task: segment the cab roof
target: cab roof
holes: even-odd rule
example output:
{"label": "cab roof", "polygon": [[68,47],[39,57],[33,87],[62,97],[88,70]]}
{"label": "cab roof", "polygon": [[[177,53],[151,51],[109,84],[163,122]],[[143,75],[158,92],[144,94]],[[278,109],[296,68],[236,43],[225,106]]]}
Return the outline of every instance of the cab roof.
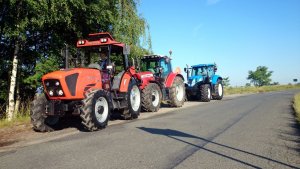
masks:
{"label": "cab roof", "polygon": [[195,65],[191,66],[192,68],[205,67],[215,66],[215,64],[197,64],[199,65]]}
{"label": "cab roof", "polygon": [[101,32],[99,33],[95,33],[89,34],[89,35],[87,39],[81,39],[77,41],[77,45],[76,45],[78,48],[83,47],[100,46],[110,45],[118,47],[124,48],[125,44],[124,44],[113,39],[113,37],[109,34],[111,33],[105,32]]}
{"label": "cab roof", "polygon": [[141,58],[143,59],[154,59],[167,58],[171,59],[171,58],[165,55],[146,55]]}

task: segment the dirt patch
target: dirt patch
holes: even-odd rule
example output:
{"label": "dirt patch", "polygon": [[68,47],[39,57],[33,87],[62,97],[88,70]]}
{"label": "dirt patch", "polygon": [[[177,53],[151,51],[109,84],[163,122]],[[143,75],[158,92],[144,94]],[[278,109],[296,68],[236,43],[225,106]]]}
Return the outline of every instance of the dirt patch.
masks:
{"label": "dirt patch", "polygon": [[28,122],[29,123],[18,124],[14,126],[6,127],[1,128],[0,131],[0,147],[8,146],[17,142],[24,140],[33,133],[31,124]]}

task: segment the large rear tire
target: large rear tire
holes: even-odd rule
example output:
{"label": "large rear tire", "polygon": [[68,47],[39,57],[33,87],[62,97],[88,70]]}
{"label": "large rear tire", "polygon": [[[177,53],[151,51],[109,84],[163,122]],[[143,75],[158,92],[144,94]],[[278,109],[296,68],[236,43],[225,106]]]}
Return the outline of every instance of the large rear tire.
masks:
{"label": "large rear tire", "polygon": [[185,99],[185,87],[183,79],[178,76],[176,76],[173,82],[172,87],[171,86],[169,93],[170,91],[169,95],[170,93],[171,106],[177,107],[181,107],[184,103]]}
{"label": "large rear tire", "polygon": [[42,132],[50,132],[55,130],[59,122],[59,117],[57,116],[46,116],[45,113],[46,109],[46,105],[48,101],[43,93],[35,98],[31,105],[30,114],[31,122],[35,131]]}
{"label": "large rear tire", "polygon": [[112,104],[106,91],[102,90],[97,90],[99,91],[94,91],[86,93],[84,98],[86,99],[82,100],[83,105],[80,109],[81,113],[80,116],[82,120],[82,123],[86,129],[90,131],[94,131],[105,128],[107,125],[111,112],[111,106]]}
{"label": "large rear tire", "polygon": [[162,98],[162,93],[160,87],[155,83],[149,83],[142,91],[142,110],[148,112],[157,112],[159,109],[161,104]]}
{"label": "large rear tire", "polygon": [[209,84],[204,84],[200,85],[200,94],[198,95],[198,99],[203,102],[210,102],[211,98],[211,88]]}
{"label": "large rear tire", "polygon": [[212,98],[216,100],[221,100],[223,97],[223,85],[222,80],[218,79],[217,83],[214,85],[214,90],[215,92],[213,96],[212,94]]}
{"label": "large rear tire", "polygon": [[139,114],[140,116],[141,106],[141,92],[137,85],[135,81],[131,81],[128,88],[127,99],[128,108],[123,110],[123,111],[122,115],[125,120],[134,119],[138,118]]}

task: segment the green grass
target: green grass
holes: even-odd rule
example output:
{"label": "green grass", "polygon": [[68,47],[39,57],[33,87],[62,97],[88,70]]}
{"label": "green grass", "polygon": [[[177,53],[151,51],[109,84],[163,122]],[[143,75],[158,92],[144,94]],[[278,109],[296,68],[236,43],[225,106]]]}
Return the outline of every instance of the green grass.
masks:
{"label": "green grass", "polygon": [[300,93],[298,93],[294,96],[293,105],[296,115],[296,118],[299,124],[300,122]]}
{"label": "green grass", "polygon": [[[30,104],[22,103],[19,108],[18,112],[16,116],[13,120],[9,121],[6,118],[0,119],[0,128],[10,127],[18,125],[25,124],[30,122]],[[31,102],[26,102],[29,103]]]}
{"label": "green grass", "polygon": [[19,116],[15,118],[11,121],[5,120],[7,119],[1,119],[0,122],[0,128],[10,127],[18,125],[25,124],[30,122],[30,116],[28,115],[24,115],[26,116]]}
{"label": "green grass", "polygon": [[227,87],[224,89],[224,93],[225,95],[238,94],[257,93],[267,92],[274,91],[278,91],[292,89],[300,89],[300,85],[272,85],[274,86],[270,86],[254,87],[253,86],[247,87]]}

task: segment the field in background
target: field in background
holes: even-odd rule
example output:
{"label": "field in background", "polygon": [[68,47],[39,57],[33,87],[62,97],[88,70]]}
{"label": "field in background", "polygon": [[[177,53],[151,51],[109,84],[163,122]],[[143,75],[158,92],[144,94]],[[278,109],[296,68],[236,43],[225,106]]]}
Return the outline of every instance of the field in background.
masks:
{"label": "field in background", "polygon": [[294,96],[293,105],[294,109],[296,113],[296,117],[298,122],[300,123],[300,93],[298,93]]}
{"label": "field in background", "polygon": [[276,85],[268,86],[256,87],[252,86],[246,87],[225,87],[224,89],[224,93],[225,95],[238,94],[257,93],[268,92],[272,91],[276,91],[292,89],[300,89],[300,84],[296,85]]}

